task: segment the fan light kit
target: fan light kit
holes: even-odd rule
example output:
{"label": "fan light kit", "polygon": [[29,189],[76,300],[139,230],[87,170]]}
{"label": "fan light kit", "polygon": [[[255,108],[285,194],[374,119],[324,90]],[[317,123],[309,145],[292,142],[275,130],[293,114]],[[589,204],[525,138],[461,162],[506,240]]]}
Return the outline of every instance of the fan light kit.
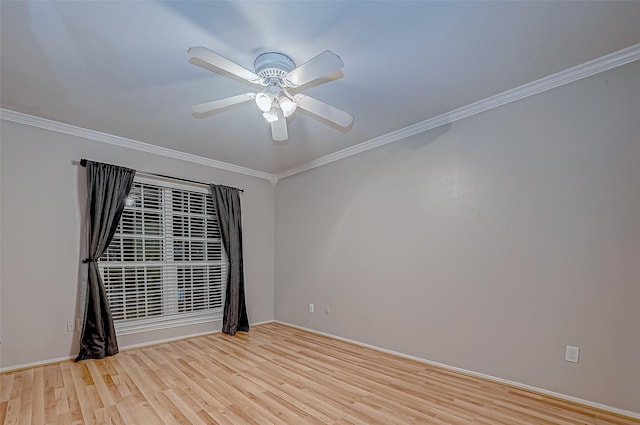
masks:
{"label": "fan light kit", "polygon": [[353,115],[304,94],[295,92],[299,87],[338,71],[344,66],[339,56],[327,50],[296,68],[294,61],[286,55],[276,52],[263,53],[256,58],[254,64],[255,73],[204,47],[192,47],[188,51],[192,58],[242,78],[253,84],[263,87],[258,93],[250,92],[215,101],[193,106],[193,114],[204,114],[253,99],[261,111],[264,118],[271,126],[273,141],[283,141],[288,139],[287,118],[293,115],[297,108],[303,109],[317,116],[344,128],[349,127],[353,121]]}

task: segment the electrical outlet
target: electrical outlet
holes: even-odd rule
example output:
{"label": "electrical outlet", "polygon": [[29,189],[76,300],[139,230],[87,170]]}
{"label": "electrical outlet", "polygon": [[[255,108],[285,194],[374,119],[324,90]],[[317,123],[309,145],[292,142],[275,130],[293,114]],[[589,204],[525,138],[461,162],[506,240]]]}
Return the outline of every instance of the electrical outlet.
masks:
{"label": "electrical outlet", "polygon": [[312,303],[310,304],[309,305],[309,311],[310,313],[314,313],[315,307],[313,303]]}
{"label": "electrical outlet", "polygon": [[74,320],[70,320],[68,321],[67,322],[67,332],[71,333],[76,331],[76,321]]}
{"label": "electrical outlet", "polygon": [[579,347],[571,346],[567,345],[566,348],[565,356],[565,360],[569,362],[578,363],[579,359]]}

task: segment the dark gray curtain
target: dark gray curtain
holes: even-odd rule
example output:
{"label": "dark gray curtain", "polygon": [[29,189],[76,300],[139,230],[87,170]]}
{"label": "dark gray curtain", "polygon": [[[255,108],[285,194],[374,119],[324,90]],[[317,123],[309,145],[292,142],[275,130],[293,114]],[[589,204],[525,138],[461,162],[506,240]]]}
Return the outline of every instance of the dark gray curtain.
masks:
{"label": "dark gray curtain", "polygon": [[220,185],[211,185],[210,188],[217,214],[223,244],[228,257],[229,265],[227,278],[226,295],[222,331],[232,336],[238,331],[249,332],[249,326],[246,309],[244,290],[243,256],[242,251],[242,234],[240,196],[239,189]]}
{"label": "dark gray curtain", "polygon": [[96,261],[107,249],[112,239],[121,217],[135,174],[135,170],[86,160],[87,189],[88,193],[87,204],[86,228],[88,240],[88,258],[83,259],[83,263],[88,263],[88,273],[83,325],[79,353],[75,361],[90,359],[99,359],[119,353],[114,326],[103,282]]}

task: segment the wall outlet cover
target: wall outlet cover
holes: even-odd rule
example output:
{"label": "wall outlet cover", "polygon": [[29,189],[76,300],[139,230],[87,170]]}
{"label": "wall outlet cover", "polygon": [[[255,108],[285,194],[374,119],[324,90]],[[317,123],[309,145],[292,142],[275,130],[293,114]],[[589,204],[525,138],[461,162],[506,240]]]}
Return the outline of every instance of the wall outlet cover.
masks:
{"label": "wall outlet cover", "polygon": [[579,359],[579,347],[571,346],[567,345],[566,347],[565,356],[565,360],[569,362],[578,363]]}

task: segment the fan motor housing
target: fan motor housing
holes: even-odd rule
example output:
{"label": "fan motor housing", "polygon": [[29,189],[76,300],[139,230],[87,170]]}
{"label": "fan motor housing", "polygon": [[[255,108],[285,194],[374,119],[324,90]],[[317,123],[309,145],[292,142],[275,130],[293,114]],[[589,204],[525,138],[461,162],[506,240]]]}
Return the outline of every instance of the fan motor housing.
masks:
{"label": "fan motor housing", "polygon": [[255,73],[267,82],[271,79],[275,78],[282,82],[288,73],[295,68],[295,64],[291,58],[284,54],[276,52],[266,52],[258,56],[254,63]]}

